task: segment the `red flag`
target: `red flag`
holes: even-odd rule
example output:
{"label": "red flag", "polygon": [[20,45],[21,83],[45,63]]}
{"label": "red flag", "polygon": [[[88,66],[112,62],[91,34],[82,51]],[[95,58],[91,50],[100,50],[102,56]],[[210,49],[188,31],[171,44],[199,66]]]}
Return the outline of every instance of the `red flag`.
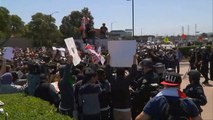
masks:
{"label": "red flag", "polygon": [[202,42],[203,41],[203,37],[201,36],[199,36],[198,39],[198,41]]}
{"label": "red flag", "polygon": [[184,41],[185,40],[187,36],[184,34],[183,33],[181,37]]}
{"label": "red flag", "polygon": [[85,47],[85,49],[90,49],[94,50],[93,46],[92,46],[89,44],[88,43]]}

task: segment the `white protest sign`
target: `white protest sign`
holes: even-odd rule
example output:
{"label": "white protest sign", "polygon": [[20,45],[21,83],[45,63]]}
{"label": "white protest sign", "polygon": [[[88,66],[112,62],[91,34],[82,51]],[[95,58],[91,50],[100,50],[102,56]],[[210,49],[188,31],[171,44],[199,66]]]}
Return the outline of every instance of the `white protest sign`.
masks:
{"label": "white protest sign", "polygon": [[18,74],[18,78],[21,79],[23,76],[24,75],[23,72],[21,72],[20,70],[16,72]]}
{"label": "white protest sign", "polygon": [[4,53],[3,58],[7,59],[5,60],[10,60],[11,61],[12,60],[14,56],[13,49],[12,47],[5,47],[4,49]]}
{"label": "white protest sign", "polygon": [[136,51],[136,45],[137,45],[135,40],[131,40],[127,41],[128,40],[124,41],[108,41],[108,49],[110,56],[111,60],[110,58],[110,65],[113,67],[131,67],[133,63],[133,56],[135,55]]}
{"label": "white protest sign", "polygon": [[77,49],[73,38],[71,37],[72,38],[68,38],[64,39],[66,45],[69,52],[69,54],[73,56],[73,62],[74,66],[78,65],[81,61],[81,58],[79,57]]}
{"label": "white protest sign", "polygon": [[43,52],[46,52],[46,47],[43,46],[42,49]]}
{"label": "white protest sign", "polygon": [[55,52],[57,49],[57,48],[53,46],[52,48]]}
{"label": "white protest sign", "polygon": [[65,57],[65,50],[66,52],[65,48],[57,48],[53,46],[52,48],[53,50],[53,55],[55,55],[57,50],[60,51],[61,56],[64,57]]}
{"label": "white protest sign", "polygon": [[65,50],[66,52],[65,48],[60,48],[58,49],[60,52],[62,57],[65,57]]}

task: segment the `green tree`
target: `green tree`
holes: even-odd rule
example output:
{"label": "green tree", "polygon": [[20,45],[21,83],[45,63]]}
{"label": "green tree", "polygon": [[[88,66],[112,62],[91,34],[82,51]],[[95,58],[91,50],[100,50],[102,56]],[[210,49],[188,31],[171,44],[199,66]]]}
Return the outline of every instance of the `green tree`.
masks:
{"label": "green tree", "polygon": [[55,17],[54,19],[51,15],[47,15],[40,13],[36,13],[36,14],[32,16],[32,19],[28,24],[27,28],[25,29],[28,33],[27,32],[27,36],[33,39],[34,46],[51,46],[54,41],[58,40],[60,36],[59,35],[61,34],[58,34],[58,29],[56,25],[55,24]]}
{"label": "green tree", "polygon": [[24,33],[23,34],[24,23],[21,18],[17,15],[10,15],[10,13],[8,9],[3,7],[0,7],[0,39],[8,39],[12,36],[23,35]]}
{"label": "green tree", "polygon": [[10,36],[10,19],[9,10],[3,7],[0,7],[0,39],[8,39]]}
{"label": "green tree", "polygon": [[73,37],[75,39],[79,39],[81,37],[81,33],[79,27],[80,29],[81,24],[81,20],[83,17],[84,16],[88,17],[90,20],[90,28],[93,28],[94,23],[93,21],[93,17],[90,12],[88,8],[84,8],[80,11],[82,12],[76,11],[72,11],[70,15],[66,16],[63,17],[62,21],[62,25],[60,26],[60,30],[64,37],[64,38]]}
{"label": "green tree", "polygon": [[16,15],[11,15],[10,20],[11,18],[10,30],[11,28],[11,33],[13,36],[18,35],[22,35],[24,31],[24,23],[20,17]]}

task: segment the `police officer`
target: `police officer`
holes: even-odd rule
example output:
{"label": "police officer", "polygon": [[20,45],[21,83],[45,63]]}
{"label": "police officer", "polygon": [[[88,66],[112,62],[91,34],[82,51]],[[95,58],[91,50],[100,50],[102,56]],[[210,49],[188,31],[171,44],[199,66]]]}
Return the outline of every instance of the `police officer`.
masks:
{"label": "police officer", "polygon": [[196,69],[195,64],[196,57],[196,53],[194,49],[190,49],[189,54],[189,60],[190,68],[192,69]]}
{"label": "police officer", "polygon": [[210,60],[210,80],[212,80],[213,82],[213,46],[211,47]]}
{"label": "police officer", "polygon": [[207,102],[207,101],[203,88],[200,84],[200,72],[196,70],[191,70],[191,72],[190,70],[188,74],[189,76],[189,80],[190,84],[186,86],[186,87],[183,91],[187,96],[191,98],[192,101],[196,104],[198,108],[200,113],[202,112],[202,108],[199,106],[202,106],[206,104]]}
{"label": "police officer", "polygon": [[205,80],[203,83],[204,84],[208,84],[208,79],[209,81],[208,74],[208,70],[209,56],[208,50],[204,47],[202,47],[201,50],[201,59],[200,64],[201,62],[200,72],[203,76]]}
{"label": "police officer", "polygon": [[154,71],[153,67],[153,63],[151,59],[147,58],[140,63],[141,68],[142,66],[143,76],[133,82],[136,82],[138,86],[135,89],[135,90],[132,95],[132,116],[134,120],[136,116],[136,115],[140,113],[142,110],[144,106],[155,93],[153,92],[156,92],[158,88],[159,78],[159,76]]}

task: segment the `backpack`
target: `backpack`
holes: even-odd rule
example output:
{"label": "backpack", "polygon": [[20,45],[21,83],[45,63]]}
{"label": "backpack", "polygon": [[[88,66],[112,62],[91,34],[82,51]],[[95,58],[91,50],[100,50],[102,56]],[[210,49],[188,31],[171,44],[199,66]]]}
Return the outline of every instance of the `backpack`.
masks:
{"label": "backpack", "polygon": [[186,107],[188,106],[184,105],[183,100],[184,102],[184,98],[179,98],[178,100],[174,101],[175,100],[170,100],[164,96],[165,100],[166,98],[167,105],[166,103],[163,107],[163,111],[161,115],[162,120],[190,120],[190,115],[189,111],[191,111]]}

